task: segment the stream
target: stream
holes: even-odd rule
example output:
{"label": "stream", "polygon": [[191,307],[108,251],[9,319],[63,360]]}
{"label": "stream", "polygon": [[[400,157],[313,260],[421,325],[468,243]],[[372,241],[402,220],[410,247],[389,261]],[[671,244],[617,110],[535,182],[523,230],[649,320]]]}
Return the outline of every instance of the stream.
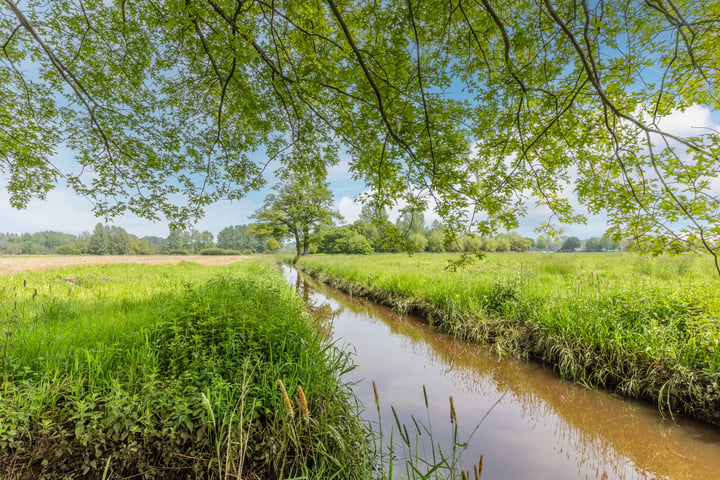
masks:
{"label": "stream", "polygon": [[[361,416],[377,430],[381,424],[387,443],[392,429],[394,434],[396,475],[405,472],[403,456],[408,452],[402,445],[391,406],[395,408],[400,424],[406,427],[413,451],[417,449],[423,458],[431,459],[433,450],[447,454],[453,449],[453,426],[450,421],[450,401],[452,395],[457,419],[457,442],[467,446],[462,453],[462,464],[473,479],[473,467],[483,455],[482,479],[720,479],[720,429],[686,418],[664,420],[655,406],[620,397],[606,392],[589,390],[558,378],[551,369],[538,363],[498,357],[486,346],[469,344],[433,330],[420,319],[409,315],[401,315],[367,300],[349,296],[314,282],[292,268],[282,266],[285,277],[307,303],[324,314],[323,327],[332,341],[351,354],[356,368],[344,376],[365,408]],[[373,380],[379,393],[380,420],[374,399]]]}

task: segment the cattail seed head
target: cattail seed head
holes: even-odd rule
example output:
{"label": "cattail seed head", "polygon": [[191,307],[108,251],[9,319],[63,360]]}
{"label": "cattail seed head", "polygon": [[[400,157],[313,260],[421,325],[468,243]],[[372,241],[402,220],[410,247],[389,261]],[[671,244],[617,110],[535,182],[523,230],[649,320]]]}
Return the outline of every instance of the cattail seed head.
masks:
{"label": "cattail seed head", "polygon": [[290,416],[294,416],[294,410],[291,403],[286,390],[284,384],[281,379],[278,379],[278,384],[282,394],[284,403],[287,411]]}
{"label": "cattail seed head", "polygon": [[449,397],[450,407],[450,419],[452,424],[457,424],[457,419],[453,398],[452,396]]}
{"label": "cattail seed head", "polygon": [[297,389],[297,393],[299,398],[302,417],[306,420],[309,419],[309,412],[307,400],[303,389],[301,385],[298,385]]}

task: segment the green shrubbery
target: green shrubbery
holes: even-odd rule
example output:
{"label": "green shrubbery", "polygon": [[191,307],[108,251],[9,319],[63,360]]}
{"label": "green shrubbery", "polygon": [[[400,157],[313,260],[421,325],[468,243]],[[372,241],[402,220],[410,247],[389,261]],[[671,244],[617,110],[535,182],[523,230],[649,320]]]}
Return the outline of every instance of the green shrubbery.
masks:
{"label": "green shrubbery", "polygon": [[214,248],[207,248],[199,251],[200,256],[201,255],[230,255],[237,254],[237,252],[234,252],[219,248],[212,247]]}
{"label": "green shrubbery", "polygon": [[81,255],[82,253],[81,249],[79,247],[70,245],[64,245],[56,248],[56,253],[60,255]]}

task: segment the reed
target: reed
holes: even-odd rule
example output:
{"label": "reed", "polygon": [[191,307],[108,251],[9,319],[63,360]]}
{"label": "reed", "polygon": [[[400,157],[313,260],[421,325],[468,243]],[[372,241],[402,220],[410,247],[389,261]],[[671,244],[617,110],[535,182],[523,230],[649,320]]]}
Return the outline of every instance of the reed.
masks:
{"label": "reed", "polygon": [[282,396],[286,412],[287,412],[290,417],[294,417],[294,409],[291,402],[289,398],[283,382],[281,379],[278,379],[278,385],[280,389]]}
{"label": "reed", "polygon": [[[463,454],[483,422],[495,407],[500,404],[505,395],[502,395],[480,420],[466,438],[460,438],[458,421],[455,409],[453,397],[449,397],[451,411],[450,420],[450,439],[438,438],[433,432],[430,407],[426,400],[425,406],[427,421],[422,421],[411,414],[410,419],[413,428],[408,429],[408,424],[403,423],[395,407],[391,404],[392,422],[389,438],[386,436],[387,428],[383,429],[383,420],[379,400],[377,404],[377,425],[374,438],[377,460],[379,464],[376,468],[379,478],[390,480],[397,478],[417,480],[464,479],[469,477],[469,471],[474,471],[476,480],[481,477],[483,465],[483,457],[467,471],[463,467]],[[423,396],[427,398],[426,388],[423,384]],[[442,444],[449,445],[449,449],[443,450]],[[374,384],[374,393],[378,389]]]}

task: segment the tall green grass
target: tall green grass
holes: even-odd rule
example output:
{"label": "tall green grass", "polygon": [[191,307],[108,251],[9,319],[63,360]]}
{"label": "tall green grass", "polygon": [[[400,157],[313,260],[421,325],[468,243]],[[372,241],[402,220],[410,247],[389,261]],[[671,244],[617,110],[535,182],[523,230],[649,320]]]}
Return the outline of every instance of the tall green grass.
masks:
{"label": "tall green grass", "polygon": [[[245,261],[228,267],[208,267],[185,263],[177,266],[122,265],[76,268],[0,277],[0,326],[2,363],[0,367],[0,478],[42,477],[47,478],[254,478],[363,478],[370,465],[367,430],[360,422],[350,390],[339,377],[350,365],[346,355],[324,342],[311,323],[303,305],[270,264]],[[277,382],[287,386],[288,400],[296,411],[289,411]],[[308,408],[300,413],[300,385]]]}
{"label": "tall green grass", "polygon": [[540,359],[552,365],[562,376],[587,385],[605,388],[656,402],[664,411],[685,413],[720,424],[720,284],[711,262],[702,257],[690,256],[649,259],[627,254],[494,254],[466,269],[454,272],[445,269],[449,255],[434,255],[316,256],[301,258],[300,265],[321,279],[352,293],[372,297],[399,310],[419,313],[459,337],[478,342],[491,342],[498,352]]}

